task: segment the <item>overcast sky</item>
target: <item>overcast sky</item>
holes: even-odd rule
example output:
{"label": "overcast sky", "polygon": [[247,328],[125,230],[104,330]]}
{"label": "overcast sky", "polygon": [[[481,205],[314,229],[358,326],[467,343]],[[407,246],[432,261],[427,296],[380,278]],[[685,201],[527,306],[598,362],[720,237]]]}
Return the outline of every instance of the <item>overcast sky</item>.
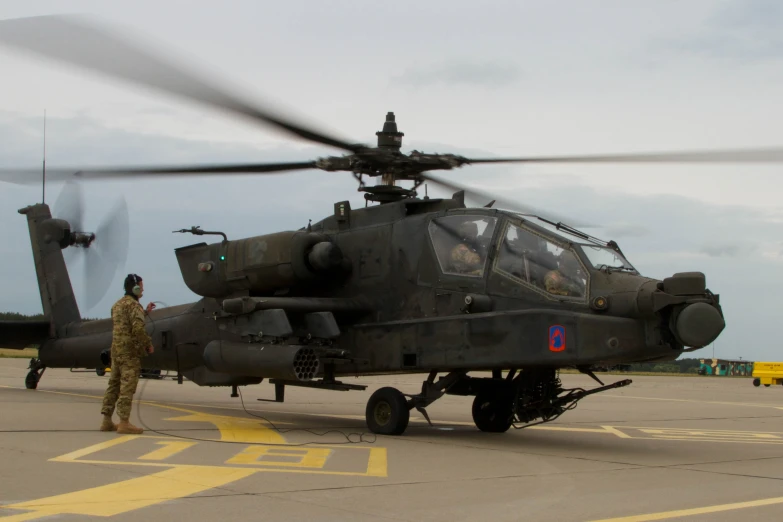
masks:
{"label": "overcast sky", "polygon": [[[489,155],[537,155],[774,146],[783,145],[783,4],[777,1],[531,2],[398,1],[387,3],[351,1],[116,2],[7,0],[0,4],[0,19],[51,13],[91,13],[144,36],[147,46],[165,45],[166,53],[246,95],[348,139],[372,144],[388,110],[395,111],[406,149]],[[453,179],[604,225],[588,232],[617,241],[642,273],[659,279],[680,271],[705,271],[709,288],[720,295],[728,325],[714,347],[718,357],[781,361],[783,350],[777,330],[783,292],[783,166],[576,165],[467,167],[448,175]],[[295,160],[342,153],[293,139],[214,111],[1,48],[2,84],[0,103],[0,166],[37,167],[41,162],[43,110],[47,110],[47,166],[98,164]],[[288,175],[89,183],[86,224],[97,224],[123,194],[130,210],[131,242],[127,265],[116,274],[116,290],[83,316],[104,317],[121,291],[121,277],[130,270],[144,276],[148,298],[172,305],[197,299],[182,284],[173,250],[194,240],[170,231],[195,225],[227,232],[229,239],[300,227],[331,213],[334,201],[350,198],[353,205],[364,205],[350,174],[312,171]],[[41,310],[25,223],[17,209],[40,200],[40,188],[0,184],[1,252],[7,276],[0,309],[34,314]],[[83,266],[70,266],[77,297],[82,296]],[[62,185],[51,183],[46,201],[55,202]],[[693,355],[711,357],[712,346]],[[430,196],[448,195],[430,188]]]}

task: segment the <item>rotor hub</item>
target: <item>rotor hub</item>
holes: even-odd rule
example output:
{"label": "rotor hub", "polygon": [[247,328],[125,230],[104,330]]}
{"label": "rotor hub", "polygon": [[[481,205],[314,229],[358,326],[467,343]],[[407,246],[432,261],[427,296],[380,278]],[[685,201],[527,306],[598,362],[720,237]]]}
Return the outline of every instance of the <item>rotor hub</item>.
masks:
{"label": "rotor hub", "polygon": [[398,131],[394,113],[388,111],[382,131],[375,132],[378,137],[377,144],[379,148],[399,150],[402,144],[402,138],[405,134]]}

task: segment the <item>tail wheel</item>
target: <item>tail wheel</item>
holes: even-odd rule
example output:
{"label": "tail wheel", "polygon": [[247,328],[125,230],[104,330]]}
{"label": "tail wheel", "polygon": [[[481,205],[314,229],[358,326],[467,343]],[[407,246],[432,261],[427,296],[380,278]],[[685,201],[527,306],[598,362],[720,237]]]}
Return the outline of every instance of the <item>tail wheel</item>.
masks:
{"label": "tail wheel", "polygon": [[27,375],[25,379],[25,387],[28,389],[36,389],[39,381],[39,375],[35,370],[31,370]]}
{"label": "tail wheel", "polygon": [[403,394],[395,388],[385,387],[374,392],[367,403],[366,412],[366,421],[369,428],[373,433],[388,435],[399,435],[403,433],[408,426],[410,413],[407,402]]}
{"label": "tail wheel", "polygon": [[493,390],[491,391],[480,391],[475,397],[472,408],[472,413],[474,422],[478,429],[485,432],[501,433],[505,432],[511,427],[513,419],[512,404],[510,399],[502,394]]}

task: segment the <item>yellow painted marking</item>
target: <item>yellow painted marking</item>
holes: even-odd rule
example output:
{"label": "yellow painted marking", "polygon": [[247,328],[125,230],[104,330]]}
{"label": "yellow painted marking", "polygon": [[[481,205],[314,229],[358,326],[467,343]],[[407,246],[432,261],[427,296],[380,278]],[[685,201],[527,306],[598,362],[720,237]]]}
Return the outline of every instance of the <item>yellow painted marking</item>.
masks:
{"label": "yellow painted marking", "polygon": [[783,407],[772,404],[746,403],[739,402],[713,401],[690,399],[678,399],[672,398],[650,397],[620,395],[604,394],[602,398],[619,398],[634,399],[651,400],[675,402],[683,402],[705,404],[727,405],[732,406],[753,407],[766,408],[783,409]]}
{"label": "yellow painted marking", "polygon": [[139,460],[164,460],[185,450],[197,444],[197,442],[175,441],[160,441],[155,444],[163,446],[162,448],[153,451],[140,457]]}
{"label": "yellow painted marking", "polygon": [[285,438],[272,428],[264,426],[264,422],[259,419],[252,419],[239,417],[215,415],[191,411],[191,415],[166,419],[171,421],[200,422],[213,423],[220,431],[222,441],[273,444],[286,444]]}
{"label": "yellow painted marking", "polygon": [[[290,467],[282,468],[257,466],[253,468],[246,468],[222,466],[173,465],[161,463],[148,462],[118,461],[90,460],[84,459],[75,462],[87,464],[112,465],[169,468],[173,468],[184,469],[200,467],[209,467],[212,469],[252,469],[257,472],[270,473],[278,472],[281,473],[298,473],[312,475],[323,475],[361,477],[368,476],[365,472],[345,471],[330,471],[305,468],[294,468]],[[385,477],[388,475],[385,474],[381,475],[371,475]],[[0,522],[5,519],[0,518]]]}
{"label": "yellow painted marking", "polygon": [[[25,510],[29,512],[0,517],[0,521],[19,522],[63,514],[73,514],[87,516],[111,516],[195,494],[233,482],[259,472],[305,473],[338,476],[364,476],[387,477],[387,459],[386,448],[359,446],[333,446],[337,449],[369,450],[367,472],[327,471],[322,469],[333,450],[326,446],[315,448],[292,448],[279,433],[258,419],[210,414],[150,401],[141,401],[141,403],[187,414],[166,420],[211,423],[220,430],[220,440],[253,444],[278,444],[278,447],[253,446],[249,448],[255,450],[254,466],[239,467],[170,464],[159,462],[197,444],[189,441],[176,441],[173,437],[149,435],[123,435],[50,459],[50,461],[106,465],[165,468],[150,475],[108,485],[11,505],[0,506],[0,509]],[[150,440],[165,439],[157,444],[164,446],[147,454],[134,461],[89,460],[84,457],[136,439]],[[101,396],[64,392],[37,390],[40,392],[91,398],[101,400]],[[234,409],[221,406],[203,406],[215,409]],[[299,459],[295,462],[284,461],[292,457]],[[15,389],[9,386],[0,387]]]}
{"label": "yellow painted marking", "polygon": [[592,522],[643,522],[668,519],[673,518],[734,510],[779,504],[783,504],[783,497],[772,498],[752,501],[710,506],[706,507],[687,509],[656,513],[615,518],[598,520]]}
{"label": "yellow painted marking", "polygon": [[[328,458],[332,454],[332,450],[325,448],[277,448],[265,446],[250,446],[230,459],[225,462],[229,464],[256,465],[266,466],[271,465],[289,467],[320,469],[324,467]],[[299,459],[295,462],[279,460],[282,457]]]}
{"label": "yellow painted marking", "polygon": [[388,466],[387,463],[387,449],[382,447],[370,448],[370,455],[368,461],[368,465],[366,474],[369,476],[383,477],[387,477]]}
{"label": "yellow painted marking", "polygon": [[640,429],[641,432],[656,436],[670,436],[714,438],[753,440],[764,439],[768,439],[781,440],[780,436],[769,433],[765,433],[743,432],[739,431],[731,432],[704,430],[695,430],[671,428],[665,428],[663,429]]}
{"label": "yellow painted marking", "polygon": [[625,438],[627,439],[634,438],[629,435],[628,435],[617,429],[611,426],[602,426],[602,428],[606,431],[615,435],[620,438]]}
{"label": "yellow painted marking", "polygon": [[[759,432],[728,430],[710,430],[683,428],[664,428],[629,426],[617,427],[605,426],[605,428],[620,437],[641,440],[668,440],[710,442],[724,442],[754,444],[783,444],[783,432]],[[635,431],[649,436],[635,436]]]}
{"label": "yellow painted marking", "polygon": [[107,517],[192,495],[236,481],[256,473],[255,469],[189,466],[187,467],[176,467],[149,475],[107,485],[41,499],[3,506],[7,509],[30,510],[34,512],[4,518],[0,520],[29,520],[42,517],[66,514]]}
{"label": "yellow painted marking", "polygon": [[[193,413],[193,411],[187,409],[174,407],[174,405],[205,408],[223,410],[238,411],[245,412],[243,408],[218,405],[213,405],[194,403],[188,403],[172,402],[163,404],[155,401],[134,401],[146,405],[154,406],[171,410]],[[47,390],[35,390],[36,393],[45,393],[102,400],[103,396],[78,393]],[[14,386],[0,385],[1,388],[20,390],[25,390],[27,389]],[[275,424],[284,425],[293,424],[289,422],[275,421]]]}
{"label": "yellow painted marking", "polygon": [[52,461],[60,461],[64,462],[69,461],[73,461],[85,456],[129,441],[138,438],[140,435],[123,435],[116,438],[80,449],[61,456],[50,459]]}
{"label": "yellow painted marking", "polygon": [[534,430],[557,431],[571,432],[594,433],[605,433],[609,430],[604,429],[604,427],[598,428],[575,428],[567,427],[545,426],[537,425],[539,426],[532,426],[526,429]]}
{"label": "yellow painted marking", "polygon": [[[595,433],[607,433],[603,428],[578,428],[555,426],[536,425],[524,429],[536,430],[574,432]],[[364,420],[365,416],[355,415],[343,415],[301,412],[293,411],[275,411],[275,413],[282,414],[301,415],[340,419],[349,419]],[[439,422],[444,426],[466,426],[475,427],[475,423],[462,421],[446,421]],[[414,423],[427,424],[426,419],[421,418],[411,418],[409,423]]]}

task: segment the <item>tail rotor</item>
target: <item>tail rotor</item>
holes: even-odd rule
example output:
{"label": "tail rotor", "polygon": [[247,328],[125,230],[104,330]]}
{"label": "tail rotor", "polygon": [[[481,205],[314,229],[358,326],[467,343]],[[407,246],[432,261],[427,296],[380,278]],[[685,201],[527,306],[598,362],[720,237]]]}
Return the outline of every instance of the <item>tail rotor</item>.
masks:
{"label": "tail rotor", "polygon": [[97,305],[106,294],[118,270],[125,266],[129,239],[129,222],[126,200],[122,197],[112,210],[98,225],[93,232],[88,232],[85,227],[84,214],[84,198],[81,185],[75,181],[67,181],[53,208],[55,217],[67,221],[70,225],[70,237],[69,246],[63,252],[67,265],[72,265],[81,261],[83,265],[84,309],[88,310]]}

